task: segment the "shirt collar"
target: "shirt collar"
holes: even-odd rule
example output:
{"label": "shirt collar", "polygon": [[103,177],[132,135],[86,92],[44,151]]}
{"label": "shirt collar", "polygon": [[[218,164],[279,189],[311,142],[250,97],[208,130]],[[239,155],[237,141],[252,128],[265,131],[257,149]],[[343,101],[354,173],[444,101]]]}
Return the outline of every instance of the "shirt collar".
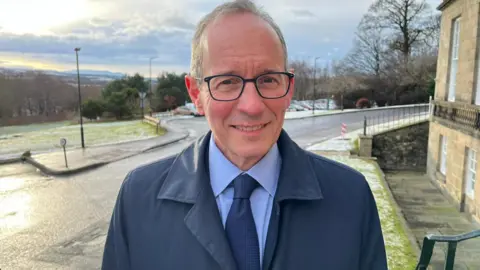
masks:
{"label": "shirt collar", "polygon": [[[233,180],[236,177],[243,172],[226,158],[216,145],[212,135],[210,138],[209,155],[209,167],[211,184],[215,197],[219,196],[228,186]],[[277,144],[275,143],[264,157],[251,168],[245,172],[257,180],[262,187],[273,197],[276,191],[281,165],[281,158]]]}

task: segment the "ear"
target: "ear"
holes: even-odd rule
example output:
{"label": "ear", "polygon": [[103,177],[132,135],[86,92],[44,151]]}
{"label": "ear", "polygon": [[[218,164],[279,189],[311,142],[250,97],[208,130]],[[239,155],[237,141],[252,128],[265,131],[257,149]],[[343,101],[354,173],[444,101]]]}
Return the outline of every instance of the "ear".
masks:
{"label": "ear", "polygon": [[185,78],[185,82],[188,93],[192,102],[195,106],[198,112],[202,115],[204,115],[203,105],[201,101],[201,94],[200,89],[197,84],[197,80],[191,76],[186,74]]}
{"label": "ear", "polygon": [[[290,102],[295,92],[295,77],[294,77],[290,79],[290,89],[288,94],[289,96],[289,104],[290,106]],[[294,74],[294,70],[292,67],[289,71],[289,72]]]}

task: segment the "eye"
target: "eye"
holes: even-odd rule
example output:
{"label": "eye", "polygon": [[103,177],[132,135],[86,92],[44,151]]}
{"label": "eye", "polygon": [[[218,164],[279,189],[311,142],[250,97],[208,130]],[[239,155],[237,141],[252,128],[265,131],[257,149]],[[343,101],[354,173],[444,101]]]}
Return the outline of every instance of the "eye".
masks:
{"label": "eye", "polygon": [[228,90],[232,88],[233,87],[237,87],[242,84],[242,80],[240,78],[233,76],[220,76],[213,78],[211,81],[211,86],[213,86],[213,89],[224,90]]}
{"label": "eye", "polygon": [[239,79],[237,78],[224,78],[218,83],[221,84],[226,85],[235,84],[239,82]]}
{"label": "eye", "polygon": [[281,75],[277,74],[267,74],[258,78],[257,83],[266,86],[272,86],[279,85],[281,81]]}

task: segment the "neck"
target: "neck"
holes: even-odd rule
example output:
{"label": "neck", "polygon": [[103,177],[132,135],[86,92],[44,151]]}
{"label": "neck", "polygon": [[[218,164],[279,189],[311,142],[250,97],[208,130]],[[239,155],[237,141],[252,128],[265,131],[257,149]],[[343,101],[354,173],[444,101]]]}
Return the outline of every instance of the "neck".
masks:
{"label": "neck", "polygon": [[229,161],[241,170],[243,171],[247,171],[260,161],[267,153],[264,153],[264,154],[260,156],[256,156],[244,157],[237,155],[224,147],[220,144],[218,144],[214,137],[216,146]]}
{"label": "neck", "polygon": [[251,168],[263,158],[263,156],[257,157],[250,157],[246,158],[237,156],[233,154],[230,154],[221,150],[227,159],[240,169],[240,170],[245,171],[249,170]]}

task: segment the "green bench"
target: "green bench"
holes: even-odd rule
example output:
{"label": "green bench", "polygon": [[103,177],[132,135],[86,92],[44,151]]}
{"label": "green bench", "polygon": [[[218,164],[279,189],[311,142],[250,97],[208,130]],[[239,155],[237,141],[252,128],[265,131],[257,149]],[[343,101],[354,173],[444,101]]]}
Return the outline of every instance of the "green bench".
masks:
{"label": "green bench", "polygon": [[480,237],[480,230],[476,230],[468,233],[457,235],[450,236],[430,235],[425,236],[422,248],[420,257],[419,262],[416,267],[416,270],[426,270],[430,262],[433,252],[434,246],[436,242],[448,242],[448,247],[445,262],[445,270],[450,270],[454,269],[454,264],[456,249],[458,243],[473,238]]}

